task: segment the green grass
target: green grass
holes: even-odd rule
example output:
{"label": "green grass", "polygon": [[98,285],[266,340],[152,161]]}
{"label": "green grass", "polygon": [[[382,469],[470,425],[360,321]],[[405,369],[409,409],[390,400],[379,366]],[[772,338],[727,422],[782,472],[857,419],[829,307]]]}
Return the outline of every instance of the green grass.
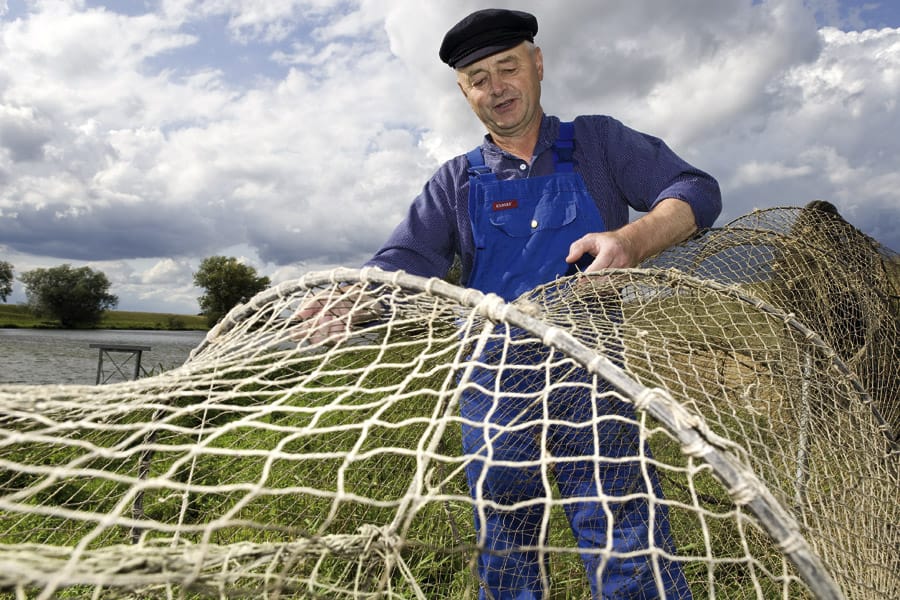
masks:
{"label": "green grass", "polygon": [[[144,500],[147,521],[170,525],[181,519],[186,526],[202,526],[234,508],[237,521],[213,529],[211,544],[284,542],[353,533],[363,524],[390,522],[416,466],[414,457],[383,453],[362,454],[382,448],[414,450],[425,429],[419,418],[429,415],[434,399],[423,393],[394,401],[365,432],[360,427],[409,373],[409,369],[393,368],[367,350],[343,354],[322,365],[313,360],[293,371],[256,373],[234,371],[220,375],[213,388],[193,397],[168,398],[172,412],[183,411],[159,430],[150,476],[195,487],[186,498],[163,486],[147,489]],[[660,469],[666,499],[673,504],[670,514],[673,535],[681,555],[693,558],[684,565],[696,598],[802,598],[806,592],[800,583],[779,584],[775,578],[791,572],[778,548],[745,514],[736,512],[727,492],[707,468],[689,464],[677,442],[659,431],[649,439],[655,458],[668,468]],[[410,521],[403,557],[427,597],[474,598],[472,513],[467,501],[425,502]],[[729,327],[733,338],[758,338],[758,348],[776,350],[779,339],[767,320],[735,301],[710,312],[701,301],[679,314],[665,305],[662,317],[646,314],[647,325],[665,323],[685,340],[683,364],[703,365],[704,331]],[[127,449],[126,437],[152,416],[147,408],[93,429],[67,431],[67,441],[10,443],[0,448],[0,458],[10,464],[67,466],[85,453],[85,448]],[[300,580],[306,577],[336,588],[377,588],[381,577],[389,577],[398,597],[414,597],[396,572],[386,576],[381,563],[335,553],[311,557],[287,557],[272,569]],[[73,476],[56,481],[26,499],[34,505],[57,506],[99,515],[110,513],[128,487],[109,478]],[[96,523],[0,510],[0,544],[40,543],[73,548]],[[630,367],[648,382],[680,391],[679,397],[706,397],[710,392],[675,367],[669,373],[651,360],[655,347],[628,356]],[[562,552],[551,555],[554,588],[550,600],[585,597],[586,583],[577,553]],[[743,412],[740,406],[721,406],[710,426],[722,436],[739,439],[746,430],[773,433],[766,426],[767,417]],[[766,364],[752,355],[709,356],[709,369],[720,364],[723,393],[761,376],[747,364]],[[173,316],[204,330],[203,317],[113,311],[101,327],[163,328]],[[136,455],[112,456],[99,453],[80,466],[134,477]],[[26,490],[42,482],[39,474],[0,469],[0,497]],[[551,514],[550,545],[571,548],[573,543],[563,512],[556,506]],[[8,322],[21,327],[50,326],[31,317],[20,307],[0,305],[0,327]],[[414,383],[426,390],[447,375],[448,356],[435,355],[418,373],[434,368],[434,376]],[[458,423],[448,425],[439,453],[447,458],[462,455]],[[111,526],[91,546],[129,547],[130,531]],[[245,503],[245,491],[207,491],[215,486],[263,481],[266,492]],[[364,392],[340,396],[337,387],[357,382],[358,369],[371,366]],[[203,446],[207,449],[190,456],[185,448],[197,448],[198,433],[224,427],[231,428]],[[340,477],[343,489],[382,503],[378,506],[333,497]],[[210,393],[234,391],[216,410],[197,408]],[[447,481],[443,493],[466,496],[466,481],[460,475]],[[423,347],[412,345],[390,358],[398,364],[420,354]],[[233,581],[232,593],[257,589],[261,578]],[[68,588],[58,598],[92,597],[93,588]],[[449,460],[434,464],[438,481],[458,465]],[[323,491],[325,495],[278,492],[297,487]],[[765,437],[752,441],[762,450],[779,442]],[[183,542],[202,542],[201,533],[184,533]],[[893,282],[900,291],[900,263],[894,263]],[[179,598],[205,597],[202,590],[192,589]],[[301,380],[304,389],[281,396]],[[363,433],[366,440],[355,450],[356,458],[348,458]],[[229,455],[221,449],[243,450],[244,456]],[[460,528],[460,538],[452,534],[451,522]],[[712,568],[703,559],[708,555],[716,559]],[[268,409],[274,401],[280,403],[277,413]],[[310,455],[331,452],[331,459]],[[321,597],[336,597],[321,588]],[[701,511],[686,508],[699,503]]]}
{"label": "green grass", "polygon": [[[169,409],[153,416],[147,408],[104,420],[104,428],[85,427],[69,432],[65,440],[39,443],[23,441],[0,448],[0,459],[14,463],[66,466],[79,460],[82,468],[134,477],[137,460],[126,440],[134,429],[153,419],[165,423],[157,431],[149,476],[193,487],[186,497],[167,486],[150,487],[144,495],[145,519],[163,525],[212,526],[209,543],[281,543],[354,534],[365,524],[385,525],[394,520],[417,464],[415,452],[436,398],[425,393],[395,396],[392,391],[439,387],[452,362],[432,348],[433,356],[415,372],[422,380],[410,381],[410,369],[389,368],[370,349],[348,352],[320,365],[314,358],[293,368],[267,372],[265,379],[242,371],[223,372],[210,391],[169,401]],[[697,597],[710,597],[709,568],[702,559],[709,554],[718,558],[713,585],[717,598],[755,598],[752,579],[762,579],[763,597],[783,597],[779,586],[760,577],[760,567],[778,575],[783,569],[781,554],[761,532],[736,517],[727,493],[706,470],[686,476],[686,461],[678,444],[657,429],[650,442],[659,462],[672,466],[662,475],[666,498],[683,506],[693,504],[692,493],[701,496],[702,513],[674,505],[670,518],[676,543],[684,555],[701,558],[685,565]],[[472,598],[478,586],[471,564],[475,556],[471,506],[467,500],[421,503],[408,521],[402,555],[426,597]],[[415,597],[396,568],[388,574],[380,557],[337,552],[285,557],[271,567],[299,587],[285,589],[283,597],[304,597],[303,582],[315,581],[324,597],[334,597],[327,589],[382,589],[387,580],[398,597]],[[30,504],[63,507],[99,516],[111,513],[129,486],[103,477],[66,476],[30,494],[42,476],[0,469],[0,496],[24,491]],[[89,522],[0,511],[0,544],[33,543],[74,548],[96,524]],[[561,507],[552,507],[549,546],[573,550],[551,554],[552,600],[588,597],[586,579]],[[447,459],[432,459],[432,481],[442,481],[459,466],[455,458],[462,455],[459,423],[448,423],[438,453]],[[128,547],[131,533],[124,527],[107,527],[89,548]],[[232,594],[258,592],[261,563],[253,575],[230,582]],[[442,492],[464,498],[469,495],[463,474],[445,480]],[[390,362],[399,364],[421,355],[422,346],[395,349]],[[359,382],[359,372],[368,368],[363,392],[341,394],[340,386]],[[259,482],[264,492],[248,498],[247,489],[224,490],[221,486]],[[212,410],[201,405],[208,395],[220,392],[235,392]],[[58,597],[89,597],[92,590],[69,588]],[[182,533],[182,542],[202,544],[202,533]],[[205,597],[203,585],[184,591],[184,598]],[[370,499],[362,503],[336,493],[338,489]],[[232,519],[227,526],[213,521],[230,512]],[[318,490],[319,494],[300,493],[296,488]],[[793,585],[788,597],[803,596]],[[159,533],[147,532],[148,540],[161,537]],[[219,450],[241,450],[243,456]],[[92,452],[93,447],[117,452]]]}
{"label": "green grass", "polygon": [[[205,330],[209,328],[204,315],[183,315],[167,313],[139,312],[127,311],[106,311],[95,329],[174,330]],[[0,304],[0,328],[60,328],[59,321],[34,316],[25,305]]]}

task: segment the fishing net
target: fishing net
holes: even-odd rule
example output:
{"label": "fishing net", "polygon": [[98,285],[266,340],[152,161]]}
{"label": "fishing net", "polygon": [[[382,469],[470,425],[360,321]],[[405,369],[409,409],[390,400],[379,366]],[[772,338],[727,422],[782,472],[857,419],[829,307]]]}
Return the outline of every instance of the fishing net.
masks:
{"label": "fishing net", "polygon": [[[573,276],[536,289],[512,303],[444,282],[384,271],[337,269],[273,287],[233,310],[178,369],[130,382],[95,386],[0,386],[0,597],[173,598],[472,598],[482,586],[478,560],[502,561],[526,553],[539,565],[537,584],[547,598],[589,598],[591,576],[606,583],[624,562],[641,561],[655,586],[644,597],[673,597],[664,583],[680,573],[695,598],[897,598],[900,594],[900,415],[898,361],[898,256],[853,228],[823,203],[755,212],[720,228],[707,230],[636,268]],[[478,524],[528,513],[530,524],[500,549]],[[580,548],[569,524],[581,510],[593,511],[596,544]],[[525,493],[499,493],[487,483],[507,471]],[[575,496],[566,491],[577,468],[586,484]],[[508,450],[515,439],[537,450],[520,456]],[[664,539],[650,532],[662,520],[669,530]]]}

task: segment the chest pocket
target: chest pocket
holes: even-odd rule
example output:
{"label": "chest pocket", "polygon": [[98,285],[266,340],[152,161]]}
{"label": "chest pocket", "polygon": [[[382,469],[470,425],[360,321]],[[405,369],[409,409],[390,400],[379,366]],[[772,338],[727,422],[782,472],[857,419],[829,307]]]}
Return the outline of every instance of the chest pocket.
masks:
{"label": "chest pocket", "polygon": [[575,221],[578,215],[578,202],[570,190],[553,190],[544,193],[536,200],[515,200],[516,207],[499,210],[493,210],[494,205],[510,202],[510,200],[491,202],[489,206],[491,211],[489,221],[492,226],[507,236],[514,238],[528,237],[540,232],[555,230],[563,228]]}

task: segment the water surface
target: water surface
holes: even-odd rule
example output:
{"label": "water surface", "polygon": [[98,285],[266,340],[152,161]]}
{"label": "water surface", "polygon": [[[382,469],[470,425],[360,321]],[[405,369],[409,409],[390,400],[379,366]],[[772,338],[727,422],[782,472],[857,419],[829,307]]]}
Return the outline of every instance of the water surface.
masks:
{"label": "water surface", "polygon": [[[180,365],[188,358],[190,351],[202,341],[206,331],[87,330],[0,329],[0,384],[95,384],[97,379],[99,348],[90,348],[91,344],[117,344],[149,346],[151,350],[142,352],[141,363],[142,371],[168,370]],[[105,356],[102,380],[113,374],[108,382],[123,381]],[[130,356],[126,353],[114,352],[109,356],[121,364]],[[122,368],[130,377],[133,373],[134,365],[132,357]]]}

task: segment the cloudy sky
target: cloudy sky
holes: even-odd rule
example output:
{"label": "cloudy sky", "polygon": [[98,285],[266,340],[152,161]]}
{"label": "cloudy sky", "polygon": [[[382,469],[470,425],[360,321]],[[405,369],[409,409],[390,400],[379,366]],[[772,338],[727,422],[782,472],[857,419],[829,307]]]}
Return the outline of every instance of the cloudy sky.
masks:
{"label": "cloudy sky", "polygon": [[[490,5],[474,1],[367,0],[0,0],[0,259],[13,263],[17,274],[38,267],[89,265],[106,273],[123,310],[195,313],[200,290],[192,286],[192,275],[202,258],[216,254],[239,257],[276,282],[335,265],[357,266],[374,252],[403,214],[412,198],[441,162],[478,144],[483,132],[456,87],[453,72],[436,58],[443,32],[470,11]],[[756,208],[803,204],[814,198],[830,199],[858,228],[900,252],[900,4],[894,0],[583,0],[544,2],[491,3],[535,12],[541,22],[537,40],[545,55],[544,109],[563,118],[592,113],[611,114],[635,128],[663,137],[680,155],[719,178],[726,204],[718,225]],[[18,282],[11,303],[25,300]]]}

